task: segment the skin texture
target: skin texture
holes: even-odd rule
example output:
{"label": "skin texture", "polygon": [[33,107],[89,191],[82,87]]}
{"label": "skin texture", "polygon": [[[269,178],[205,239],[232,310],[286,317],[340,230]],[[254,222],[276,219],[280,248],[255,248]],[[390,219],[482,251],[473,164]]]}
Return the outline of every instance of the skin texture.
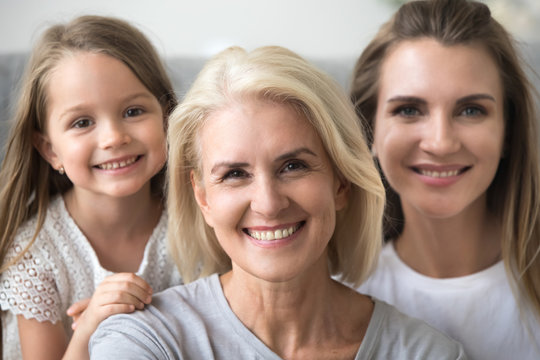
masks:
{"label": "skin texture", "polygon": [[[278,104],[251,100],[243,103],[235,103],[211,115],[201,130],[199,139],[202,157],[202,173],[199,177],[192,172],[192,182],[197,201],[207,222],[214,230],[220,244],[232,261],[232,270],[220,278],[227,300],[240,320],[275,352],[286,358],[309,358],[325,356],[329,358],[353,358],[365,333],[373,307],[371,300],[330,279],[327,264],[327,246],[335,227],[336,211],[344,207],[347,200],[348,184],[337,176],[319,137],[308,121],[289,107]],[[296,231],[279,240],[258,240],[261,234],[291,228]]]}
{"label": "skin texture", "polygon": [[459,276],[478,271],[496,262],[500,253],[498,226],[486,206],[486,191],[494,177],[504,149],[503,93],[498,69],[488,53],[481,47],[473,45],[444,46],[432,39],[423,39],[401,42],[386,57],[382,67],[375,125],[373,149],[391,186],[400,196],[406,221],[403,233],[396,243],[396,249],[405,262],[422,273],[437,277]]}
{"label": "skin texture", "polygon": [[107,278],[98,286],[91,299],[83,299],[71,306],[66,313],[74,319],[73,327],[75,331],[70,341],[61,323],[39,322],[18,317],[23,358],[58,359],[63,353],[65,359],[88,359],[87,347],[89,338],[101,321],[113,314],[130,312],[143,307],[151,301],[152,289],[143,279],[133,274],[138,269],[143,256],[146,243],[159,219],[162,207],[160,199],[153,197],[150,190],[150,179],[162,168],[166,158],[165,136],[163,111],[155,97],[121,61],[106,55],[81,52],[66,56],[51,74],[48,91],[48,112],[45,133],[34,135],[34,145],[55,170],[63,167],[74,187],[63,195],[67,209],[94,249],[103,267],[118,273]]}

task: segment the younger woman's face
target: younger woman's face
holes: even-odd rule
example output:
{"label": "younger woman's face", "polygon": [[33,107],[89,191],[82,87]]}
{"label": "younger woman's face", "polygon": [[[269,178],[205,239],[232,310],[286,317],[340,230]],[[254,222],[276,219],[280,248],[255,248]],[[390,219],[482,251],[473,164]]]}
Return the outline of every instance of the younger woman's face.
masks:
{"label": "younger woman's face", "polygon": [[65,173],[74,185],[75,191],[93,195],[117,196],[121,197],[135,194],[148,185],[150,180],[162,167],[166,159],[164,120],[162,108],[155,96],[147,89],[127,66],[119,60],[108,55],[80,52],[66,57],[55,67],[49,80],[46,128],[45,134],[38,137],[37,146],[40,152],[56,170],[61,166],[65,169]]}
{"label": "younger woman's face", "polygon": [[376,116],[373,149],[391,186],[400,196],[405,215],[413,211],[429,217],[440,218],[451,217],[473,208],[485,209],[485,194],[495,175],[504,146],[503,91],[497,67],[488,52],[479,46],[469,45],[444,46],[432,39],[425,38],[400,43],[391,51],[382,64]]}

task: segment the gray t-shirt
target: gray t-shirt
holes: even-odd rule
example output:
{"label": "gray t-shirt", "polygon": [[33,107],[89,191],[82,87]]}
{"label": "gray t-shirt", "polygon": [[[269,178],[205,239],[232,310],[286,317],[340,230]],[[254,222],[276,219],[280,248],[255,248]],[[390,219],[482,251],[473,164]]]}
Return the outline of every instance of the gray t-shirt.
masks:
{"label": "gray t-shirt", "polygon": [[[218,276],[216,274],[186,285],[173,287],[154,296],[152,303],[144,310],[129,314],[115,315],[102,322],[90,340],[89,347],[91,359],[234,359],[281,359],[276,354],[242,324],[230,308],[222,290]],[[408,317],[386,303],[375,300],[375,308],[366,333],[355,359],[466,359],[461,345],[421,321]]]}

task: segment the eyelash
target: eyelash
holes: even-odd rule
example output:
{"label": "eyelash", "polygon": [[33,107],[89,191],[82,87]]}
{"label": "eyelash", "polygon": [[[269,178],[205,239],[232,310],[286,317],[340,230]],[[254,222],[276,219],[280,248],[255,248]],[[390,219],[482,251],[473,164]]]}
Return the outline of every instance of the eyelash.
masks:
{"label": "eyelash", "polygon": [[[414,106],[405,105],[398,107],[392,111],[392,115],[397,116],[401,116],[406,118],[410,118],[418,116],[422,114],[421,111]],[[458,116],[475,117],[486,115],[487,111],[483,107],[476,105],[467,105],[458,112]],[[467,110],[472,110],[476,113],[472,114],[465,114],[464,112],[469,111]],[[415,112],[412,115],[411,112]]]}
{"label": "eyelash", "polygon": [[[415,106],[409,105],[403,105],[398,107],[392,111],[392,115],[397,116],[401,116],[407,118],[409,118],[417,116],[421,113],[419,109]],[[406,114],[405,111],[409,111],[408,112],[412,111],[415,113],[413,114]]]}
{"label": "eyelash", "polygon": [[[283,172],[288,172],[304,170],[308,168],[305,162],[304,162],[300,160],[295,159],[287,161],[283,167]],[[289,168],[294,165],[294,168]]]}
{"label": "eyelash", "polygon": [[[485,115],[487,114],[486,110],[482,107],[475,105],[468,105],[464,107],[463,108],[459,113],[460,116],[472,117],[476,117]],[[472,110],[476,113],[472,114],[465,114],[463,113],[469,110]]]}
{"label": "eyelash", "polygon": [[240,169],[232,169],[227,172],[221,177],[221,181],[227,180],[230,179],[238,179],[247,177],[248,175],[244,170]]}
{"label": "eyelash", "polygon": [[[288,160],[284,165],[280,171],[280,173],[287,173],[299,171],[303,171],[308,169],[306,163],[300,160]],[[247,172],[242,169],[231,169],[222,176],[220,180],[222,181],[231,180],[242,179],[246,178],[250,176]]]}
{"label": "eyelash", "polygon": [[[72,125],[73,128],[77,128],[79,129],[86,128],[92,125],[92,120],[86,118],[83,118],[76,120]],[[82,123],[85,122],[87,123],[86,126],[81,126],[81,122]]]}
{"label": "eyelash", "polygon": [[[135,108],[131,108],[127,109],[124,115],[124,117],[133,117],[142,115],[144,112],[144,110],[143,109],[138,107],[133,107]],[[130,115],[130,112],[134,112],[132,111],[137,111],[137,114]]]}

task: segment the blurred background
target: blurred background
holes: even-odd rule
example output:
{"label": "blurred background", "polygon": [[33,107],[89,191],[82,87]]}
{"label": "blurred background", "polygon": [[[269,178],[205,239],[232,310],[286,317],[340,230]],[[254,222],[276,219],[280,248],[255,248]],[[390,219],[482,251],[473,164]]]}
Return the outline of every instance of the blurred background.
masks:
{"label": "blurred background", "polygon": [[[379,28],[404,1],[396,0],[202,0],[193,1],[175,0],[96,0],[88,1],[66,0],[0,0],[0,146],[4,141],[7,131],[7,122],[11,115],[18,82],[28,54],[34,42],[44,29],[54,23],[67,21],[79,15],[92,14],[115,16],[130,21],[148,36],[164,59],[180,97],[184,94],[205,60],[210,56],[230,45],[239,45],[249,49],[264,45],[279,45],[287,47],[314,62],[335,78],[346,89],[354,61]],[[531,63],[536,72],[540,74],[540,0],[485,0],[495,16],[521,42],[525,58]],[[540,84],[537,76],[533,82]]]}

